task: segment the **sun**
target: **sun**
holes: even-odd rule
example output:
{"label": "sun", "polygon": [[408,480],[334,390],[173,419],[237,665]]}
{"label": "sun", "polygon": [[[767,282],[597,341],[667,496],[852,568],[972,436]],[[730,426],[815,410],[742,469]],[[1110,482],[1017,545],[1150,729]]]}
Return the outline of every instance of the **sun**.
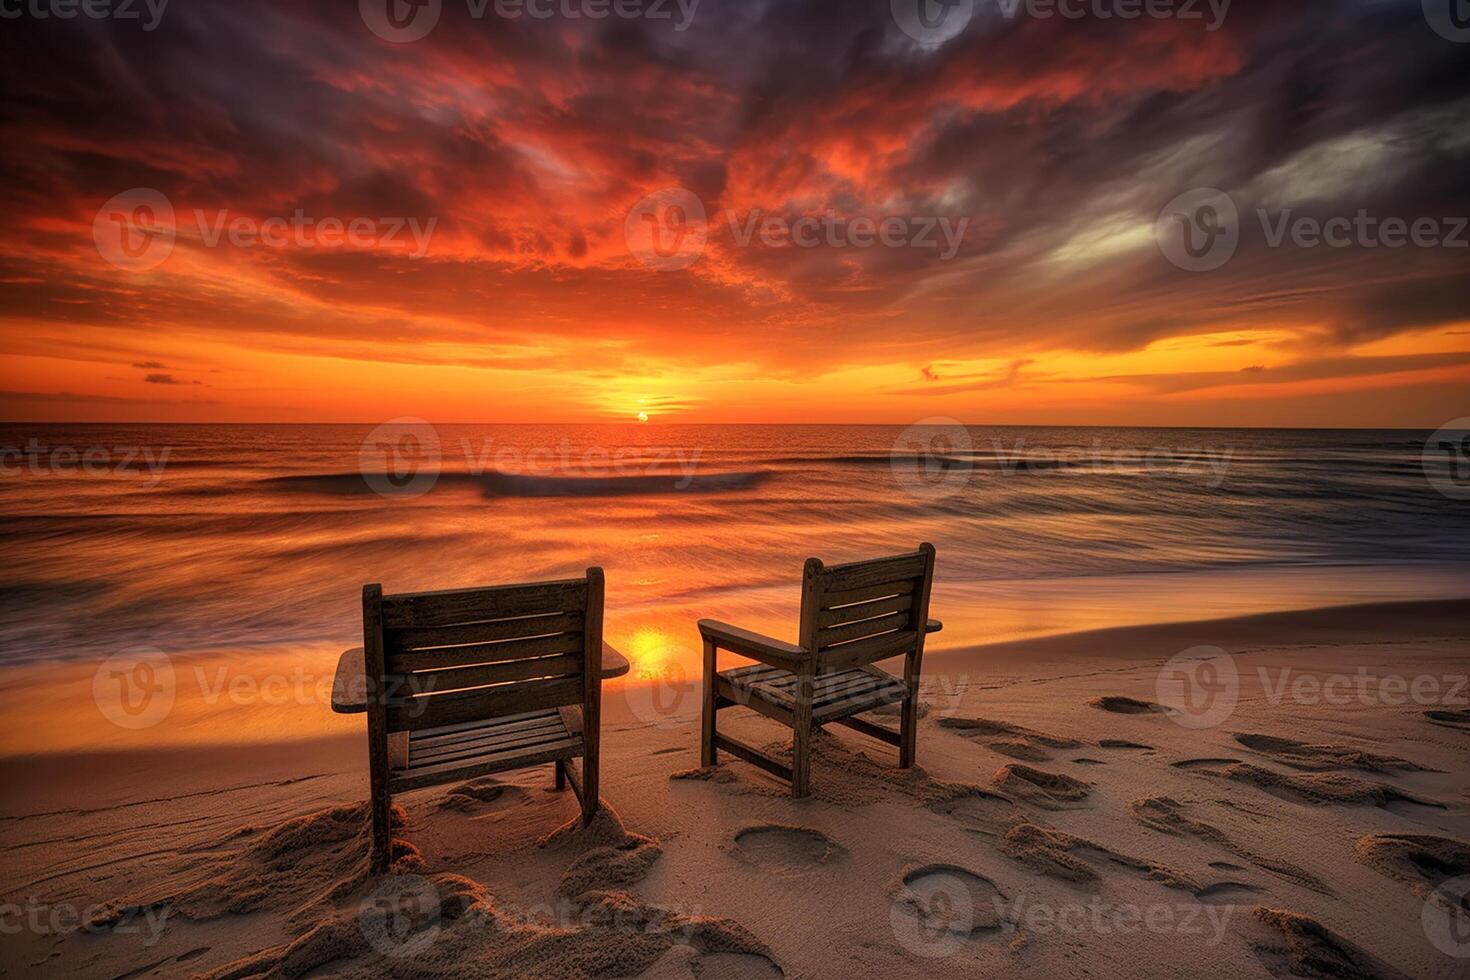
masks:
{"label": "sun", "polygon": [[640,411],[637,415],[637,420],[641,423],[645,423],[649,421],[649,414],[645,411]]}

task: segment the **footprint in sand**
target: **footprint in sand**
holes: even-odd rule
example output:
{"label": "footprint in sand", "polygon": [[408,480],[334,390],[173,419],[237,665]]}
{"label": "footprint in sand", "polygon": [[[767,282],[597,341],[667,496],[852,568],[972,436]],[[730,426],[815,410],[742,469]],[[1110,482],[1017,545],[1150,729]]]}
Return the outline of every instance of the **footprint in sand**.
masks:
{"label": "footprint in sand", "polygon": [[[1433,894],[1442,904],[1449,905],[1449,901],[1438,887],[1446,881],[1470,875],[1470,844],[1430,835],[1390,834],[1371,834],[1359,838],[1353,847],[1356,859],[1391,877],[1409,883],[1415,893],[1422,896]],[[1470,913],[1470,896],[1461,900],[1459,911]]]}
{"label": "footprint in sand", "polygon": [[1087,701],[1088,705],[1111,713],[1132,715],[1149,714],[1167,714],[1169,709],[1155,703],[1124,696],[1101,696]]}
{"label": "footprint in sand", "polygon": [[744,862],[785,873],[796,873],[814,867],[829,864],[846,855],[846,849],[823,833],[810,828],[781,825],[760,825],[745,828],[735,834],[732,855]]}
{"label": "footprint in sand", "polygon": [[451,788],[436,804],[437,808],[464,811],[476,810],[483,805],[506,805],[525,801],[527,797],[524,788],[512,784],[502,783],[488,777],[469,781]]}
{"label": "footprint in sand", "polygon": [[1213,904],[1234,905],[1242,904],[1244,899],[1248,896],[1261,894],[1263,889],[1246,883],[1235,881],[1222,881],[1194,891],[1194,897],[1201,902]]}
{"label": "footprint in sand", "polygon": [[780,968],[768,958],[755,954],[715,952],[701,954],[693,947],[681,944],[672,948],[650,967],[638,975],[641,980],[777,980],[785,975]]}
{"label": "footprint in sand", "polygon": [[1156,751],[1154,747],[1144,744],[1126,740],[1118,739],[1102,739],[1097,742],[1099,747],[1107,749],[1144,751],[1151,752]]}
{"label": "footprint in sand", "polygon": [[1332,932],[1314,919],[1292,911],[1256,906],[1247,930],[1251,950],[1273,976],[1319,980],[1409,980],[1406,976],[1355,945]]}
{"label": "footprint in sand", "polygon": [[1080,741],[1030,729],[1007,722],[988,719],[947,717],[939,719],[938,726],[954,730],[970,739],[983,742],[994,751],[1015,759],[1032,762],[1048,761],[1052,758],[1047,749],[1075,749],[1084,746]]}
{"label": "footprint in sand", "polygon": [[1219,861],[1209,862],[1209,867],[1216,870],[1235,872],[1242,872],[1247,869],[1239,865],[1228,862]]}
{"label": "footprint in sand", "polygon": [[1415,763],[1393,756],[1378,754],[1348,747],[1328,744],[1309,744],[1272,735],[1245,733],[1234,735],[1235,740],[1240,744],[1286,766],[1305,771],[1325,771],[1337,769],[1354,769],[1377,773],[1427,771]]}
{"label": "footprint in sand", "polygon": [[1002,833],[1017,822],[1024,819],[1024,814],[1013,800],[1007,797],[977,789],[968,794],[936,803],[928,807],[934,812],[953,817],[965,824],[968,829],[977,832]]}
{"label": "footprint in sand", "polygon": [[1091,793],[1091,784],[1063,774],[1052,773],[1017,764],[1010,764],[998,769],[992,778],[995,785],[1013,796],[1044,808],[1053,810],[1072,809]]}
{"label": "footprint in sand", "polygon": [[890,890],[893,897],[890,920],[894,935],[908,952],[929,956],[952,955],[968,940],[1001,930],[1006,924],[999,915],[1006,897],[990,879],[962,867],[948,864],[931,864],[907,870]]}
{"label": "footprint in sand", "polygon": [[1453,728],[1464,731],[1470,731],[1470,710],[1431,710],[1423,712],[1424,717],[1433,723],[1441,726]]}
{"label": "footprint in sand", "polygon": [[1074,764],[1079,765],[1093,766],[1106,765],[1105,761],[1084,757],[1080,757],[1069,761]]}
{"label": "footprint in sand", "polygon": [[1372,806],[1398,812],[1420,807],[1444,809],[1444,804],[1415,796],[1384,784],[1336,772],[1282,773],[1234,760],[1197,759],[1174,763],[1176,767],[1188,769],[1203,775],[1248,784],[1277,797],[1315,806],[1345,805],[1350,806]]}

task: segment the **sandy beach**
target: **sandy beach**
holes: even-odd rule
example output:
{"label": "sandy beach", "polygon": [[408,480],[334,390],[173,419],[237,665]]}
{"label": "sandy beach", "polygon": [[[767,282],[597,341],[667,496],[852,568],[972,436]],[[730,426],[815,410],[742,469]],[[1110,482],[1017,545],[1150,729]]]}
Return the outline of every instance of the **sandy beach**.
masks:
{"label": "sandy beach", "polygon": [[[1470,601],[1362,606],[1075,634],[955,650],[938,641],[926,657],[917,770],[898,771],[892,749],[840,728],[817,738],[810,799],[793,802],[778,781],[727,756],[716,770],[697,770],[698,693],[691,687],[610,686],[605,707],[603,796],[609,809],[590,829],[576,829],[574,798],[553,790],[550,766],[404,795],[393,877],[374,883],[366,876],[366,767],[360,717],[331,717],[324,732],[278,744],[15,756],[4,759],[3,973],[93,977],[500,976],[800,977],[837,975],[1450,978],[1470,975],[1463,909],[1438,885],[1470,873],[1470,703]],[[1235,670],[1213,701],[1171,701],[1174,666],[1208,662]],[[756,744],[774,745],[782,733],[769,721],[734,710],[730,730]],[[11,695],[43,686],[35,671]]]}

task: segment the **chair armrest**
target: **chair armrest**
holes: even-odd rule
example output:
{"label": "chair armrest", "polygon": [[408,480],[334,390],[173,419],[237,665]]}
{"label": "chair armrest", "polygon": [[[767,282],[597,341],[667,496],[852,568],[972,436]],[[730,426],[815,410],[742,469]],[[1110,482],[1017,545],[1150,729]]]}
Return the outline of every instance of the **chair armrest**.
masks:
{"label": "chair armrest", "polygon": [[934,619],[928,619],[925,628],[924,633],[929,634],[936,633],[942,631],[943,625],[941,621]]}
{"label": "chair armrest", "polygon": [[807,658],[807,651],[802,647],[739,628],[722,622],[711,620],[699,620],[698,627],[703,638],[717,647],[776,667],[796,672]]}
{"label": "chair armrest", "polygon": [[340,656],[333,682],[331,705],[333,712],[347,714],[362,713],[367,710],[367,683],[365,673],[364,651],[362,647],[354,647],[343,652]]}
{"label": "chair armrest", "polygon": [[622,676],[628,673],[630,669],[630,663],[622,654],[604,640],[602,648],[601,678],[605,680]]}

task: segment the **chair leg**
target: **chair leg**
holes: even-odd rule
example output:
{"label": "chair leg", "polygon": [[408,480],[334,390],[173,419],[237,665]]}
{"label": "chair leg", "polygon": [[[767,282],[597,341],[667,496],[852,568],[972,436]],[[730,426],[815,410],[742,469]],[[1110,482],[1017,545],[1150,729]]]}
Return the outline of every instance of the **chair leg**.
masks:
{"label": "chair leg", "polygon": [[716,696],[716,648],[713,642],[706,640],[704,644],[704,664],[702,698],[701,737],[701,766],[708,767],[718,765],[718,755],[715,743],[717,711]]}
{"label": "chair leg", "polygon": [[917,718],[917,695],[911,692],[902,703],[901,714],[899,754],[899,767],[905,769],[911,768],[915,761]]}
{"label": "chair leg", "polygon": [[554,788],[558,791],[564,791],[566,788],[566,779],[563,761],[557,759],[554,763]]}
{"label": "chair leg", "polygon": [[374,876],[385,874],[388,870],[391,857],[391,798],[386,785],[386,779],[381,780],[373,778],[370,803],[372,826],[371,871]]}
{"label": "chair leg", "polygon": [[583,758],[582,811],[582,820],[583,826],[589,826],[599,807],[599,768],[595,753],[590,753]]}
{"label": "chair leg", "polygon": [[793,722],[792,799],[801,799],[809,796],[810,750],[812,727],[811,678],[802,678],[798,683],[798,695]]}

